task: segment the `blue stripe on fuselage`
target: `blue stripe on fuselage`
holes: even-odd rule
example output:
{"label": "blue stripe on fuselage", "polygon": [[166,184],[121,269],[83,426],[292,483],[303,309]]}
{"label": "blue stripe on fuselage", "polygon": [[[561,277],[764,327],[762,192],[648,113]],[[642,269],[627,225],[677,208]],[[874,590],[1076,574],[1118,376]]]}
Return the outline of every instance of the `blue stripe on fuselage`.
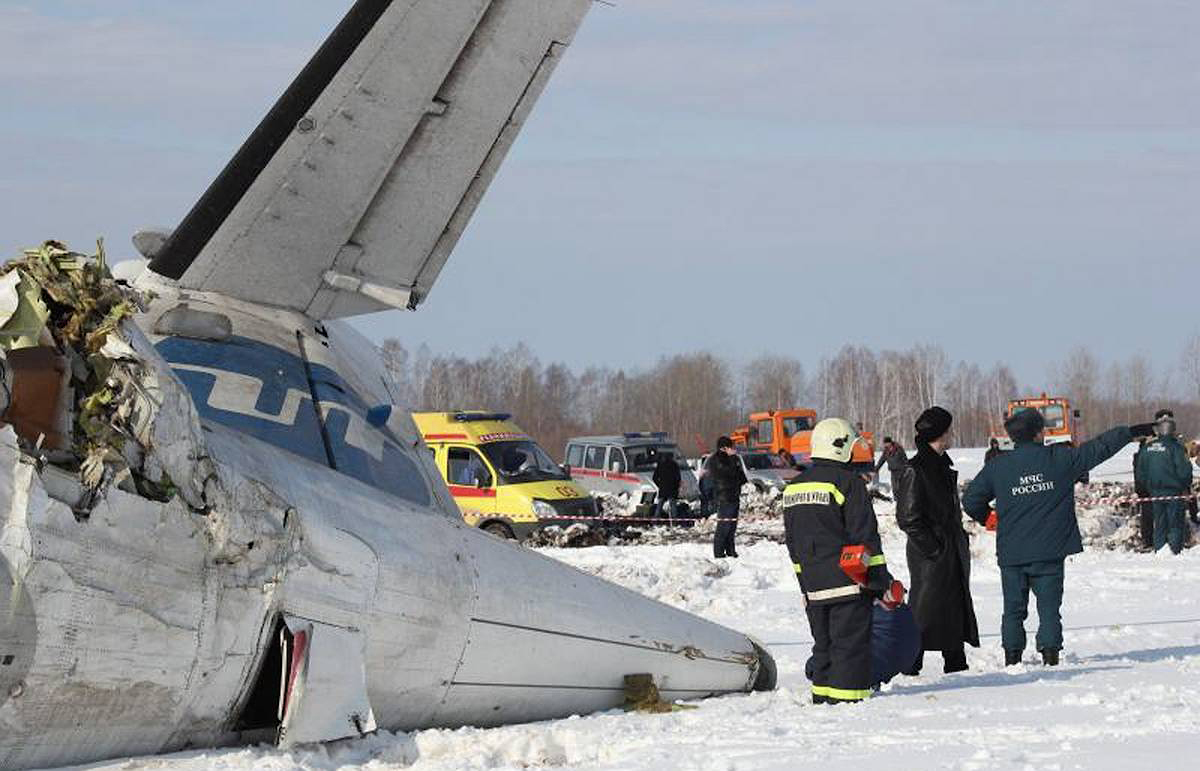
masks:
{"label": "blue stripe on fuselage", "polygon": [[[318,463],[329,464],[303,360],[299,355],[247,338],[235,336],[224,342],[203,341],[178,337],[164,338],[155,346],[188,390],[202,418],[246,434]],[[405,454],[391,437],[377,428],[363,425],[358,429],[373,432],[382,446],[382,459],[376,459],[369,452],[346,441],[352,414],[364,423],[368,405],[333,369],[315,363],[310,367],[318,396],[327,411],[326,427],[337,470],[375,487],[421,505],[428,505],[431,499],[427,484],[412,458]],[[212,405],[222,372],[255,380],[260,387],[253,403],[240,411],[227,402],[223,408]]]}

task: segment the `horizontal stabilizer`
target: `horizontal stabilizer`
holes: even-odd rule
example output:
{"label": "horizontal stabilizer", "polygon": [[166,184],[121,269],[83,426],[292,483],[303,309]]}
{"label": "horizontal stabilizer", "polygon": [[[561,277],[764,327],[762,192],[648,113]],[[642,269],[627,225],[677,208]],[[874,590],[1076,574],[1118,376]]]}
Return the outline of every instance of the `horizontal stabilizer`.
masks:
{"label": "horizontal stabilizer", "polygon": [[397,307],[415,307],[427,295],[592,0],[359,0],[154,258],[150,268],[190,289],[216,292],[249,301],[298,310],[318,319],[345,317]]}

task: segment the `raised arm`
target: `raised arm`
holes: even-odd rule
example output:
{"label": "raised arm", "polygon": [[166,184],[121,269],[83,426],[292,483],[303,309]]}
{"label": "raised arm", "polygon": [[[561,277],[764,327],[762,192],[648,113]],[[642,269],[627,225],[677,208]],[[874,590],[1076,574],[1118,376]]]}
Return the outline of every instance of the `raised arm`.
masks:
{"label": "raised arm", "polygon": [[1119,426],[1105,432],[1075,448],[1070,448],[1072,473],[1075,478],[1089,471],[1114,455],[1134,439],[1134,434],[1129,427]]}

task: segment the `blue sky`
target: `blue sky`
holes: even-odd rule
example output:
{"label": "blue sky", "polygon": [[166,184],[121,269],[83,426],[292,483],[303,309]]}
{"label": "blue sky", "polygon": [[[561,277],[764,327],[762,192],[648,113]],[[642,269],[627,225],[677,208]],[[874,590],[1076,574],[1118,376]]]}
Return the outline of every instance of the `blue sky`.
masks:
{"label": "blue sky", "polygon": [[[954,358],[1011,362],[1025,382],[1039,386],[1059,351],[1085,343],[1107,360],[1141,353],[1167,368],[1200,324],[1196,301],[1200,274],[1200,6],[1190,2],[1014,2],[1007,0],[880,2],[737,0],[621,0],[615,8],[597,4],[431,296],[417,314],[383,314],[361,321],[369,334],[471,355],[524,339],[544,360],[640,366],[669,353],[706,348],[740,361],[768,351],[786,351],[812,362],[850,342],[881,348],[939,342]],[[177,3],[122,0],[0,2],[0,247],[6,254],[54,235],[82,247],[101,234],[114,254],[133,253],[127,237],[139,225],[177,223],[344,11],[350,0]]]}

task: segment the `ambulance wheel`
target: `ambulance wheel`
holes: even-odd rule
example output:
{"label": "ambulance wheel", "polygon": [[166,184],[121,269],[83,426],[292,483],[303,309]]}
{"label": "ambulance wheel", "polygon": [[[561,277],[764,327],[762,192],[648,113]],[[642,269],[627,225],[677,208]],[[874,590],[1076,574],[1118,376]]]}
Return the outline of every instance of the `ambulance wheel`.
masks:
{"label": "ambulance wheel", "polygon": [[486,532],[505,540],[515,540],[515,536],[511,528],[503,522],[489,522],[482,529]]}

